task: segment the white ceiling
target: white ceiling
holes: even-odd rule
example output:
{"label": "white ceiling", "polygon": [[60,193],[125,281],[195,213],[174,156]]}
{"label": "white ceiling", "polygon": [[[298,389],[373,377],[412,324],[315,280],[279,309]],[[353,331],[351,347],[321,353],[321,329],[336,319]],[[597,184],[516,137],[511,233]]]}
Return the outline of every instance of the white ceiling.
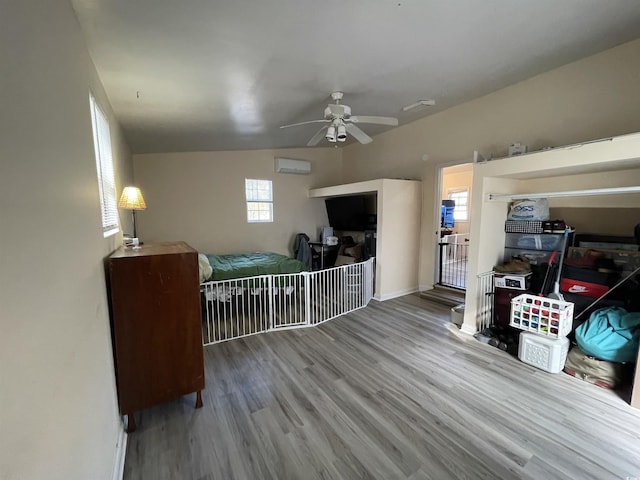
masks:
{"label": "white ceiling", "polygon": [[[354,115],[398,116],[401,125],[608,48],[640,37],[640,1],[634,0],[198,0],[71,0],[85,35],[88,46],[113,107],[134,153],[303,147],[319,128],[314,124],[281,130],[280,125],[322,118],[331,91],[344,91],[343,103],[351,106]],[[420,99],[434,99],[437,105],[406,113],[401,108]],[[370,136],[391,128],[360,124]],[[331,145],[323,139],[318,146]]]}

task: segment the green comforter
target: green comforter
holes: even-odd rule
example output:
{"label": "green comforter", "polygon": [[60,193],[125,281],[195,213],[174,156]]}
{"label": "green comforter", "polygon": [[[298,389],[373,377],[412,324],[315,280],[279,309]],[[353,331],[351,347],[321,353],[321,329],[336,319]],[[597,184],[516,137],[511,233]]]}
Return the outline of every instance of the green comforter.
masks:
{"label": "green comforter", "polygon": [[209,280],[216,281],[270,274],[298,273],[306,270],[305,265],[301,262],[283,255],[271,252],[264,252],[260,253],[235,254],[227,255],[206,255],[213,270],[213,272]]}

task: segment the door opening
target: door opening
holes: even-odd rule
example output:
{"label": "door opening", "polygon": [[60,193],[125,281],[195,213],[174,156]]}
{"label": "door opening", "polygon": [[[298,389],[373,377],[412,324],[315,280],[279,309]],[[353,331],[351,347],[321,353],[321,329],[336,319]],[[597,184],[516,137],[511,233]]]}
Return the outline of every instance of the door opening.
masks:
{"label": "door opening", "polygon": [[469,244],[469,235],[471,215],[471,193],[473,174],[472,162],[458,165],[443,167],[439,168],[439,186],[437,200],[437,205],[441,215],[436,215],[436,228],[437,236],[435,256],[436,271],[434,284],[466,291],[467,281],[467,264]]}

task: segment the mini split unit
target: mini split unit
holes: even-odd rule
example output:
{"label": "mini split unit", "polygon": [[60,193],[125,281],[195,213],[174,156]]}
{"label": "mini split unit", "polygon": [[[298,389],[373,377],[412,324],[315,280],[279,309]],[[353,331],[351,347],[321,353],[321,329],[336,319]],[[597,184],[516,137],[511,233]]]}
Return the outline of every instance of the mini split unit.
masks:
{"label": "mini split unit", "polygon": [[311,165],[309,161],[288,159],[286,158],[281,158],[275,157],[275,172],[279,173],[298,174],[311,174]]}

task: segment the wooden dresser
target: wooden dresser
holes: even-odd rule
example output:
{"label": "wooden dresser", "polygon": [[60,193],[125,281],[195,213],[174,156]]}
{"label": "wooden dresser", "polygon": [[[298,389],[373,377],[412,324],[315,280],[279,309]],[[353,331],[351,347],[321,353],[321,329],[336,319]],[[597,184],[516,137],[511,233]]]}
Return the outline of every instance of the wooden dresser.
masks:
{"label": "wooden dresser", "polygon": [[121,247],[109,259],[109,273],[112,320],[112,334],[120,411],[128,417],[128,433],[135,430],[134,412],[196,391],[196,409],[202,406],[201,391],[204,387],[204,375],[197,252],[183,241],[145,245],[137,249]]}

